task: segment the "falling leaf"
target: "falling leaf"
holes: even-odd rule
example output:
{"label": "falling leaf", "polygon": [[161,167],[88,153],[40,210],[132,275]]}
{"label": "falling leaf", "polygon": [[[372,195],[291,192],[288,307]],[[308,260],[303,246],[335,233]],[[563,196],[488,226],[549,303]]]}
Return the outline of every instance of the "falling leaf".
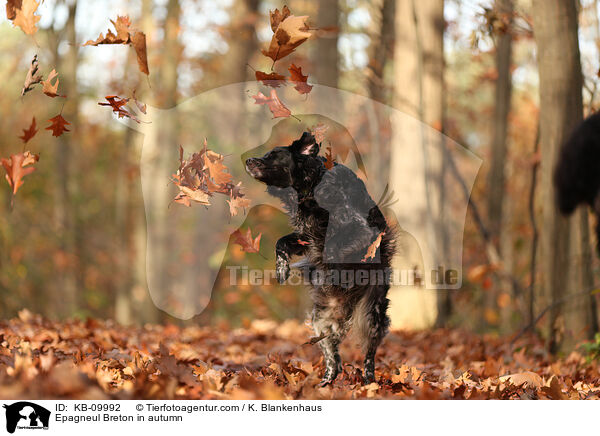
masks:
{"label": "falling leaf", "polygon": [[189,207],[191,206],[190,200],[204,205],[210,205],[209,195],[205,192],[201,190],[196,189],[192,189],[186,186],[181,186],[180,184],[179,188],[181,191],[176,197],[174,201],[185,205]]}
{"label": "falling leaf", "polygon": [[129,118],[138,123],[142,122],[131,112],[124,108],[127,103],[129,102],[129,98],[122,98],[116,95],[109,96],[105,96],[105,98],[109,103],[99,102],[98,105],[111,107],[114,113],[118,114],[118,118]]}
{"label": "falling leaf", "polygon": [[322,123],[320,123],[310,128],[310,131],[313,135],[317,144],[321,144],[325,138],[325,133],[329,127]]}
{"label": "falling leaf", "polygon": [[281,12],[277,8],[273,11],[269,11],[270,19],[271,30],[275,33],[278,27],[282,21],[286,18],[292,14],[287,6],[288,5],[284,5]]}
{"label": "falling leaf", "polygon": [[68,132],[70,131],[66,126],[71,124],[63,118],[61,114],[60,114],[48,120],[52,124],[44,129],[52,131],[52,136],[57,136],[55,137],[61,136],[64,132]]}
{"label": "falling leaf", "polygon": [[147,56],[146,37],[144,33],[137,30],[131,37],[131,42],[135,50],[137,58],[138,66],[139,70],[144,74],[149,75],[149,69],[148,65]]}
{"label": "falling leaf", "polygon": [[261,81],[264,85],[276,88],[280,86],[285,83],[285,76],[279,74],[275,72],[267,74],[261,71],[256,71],[255,74],[256,80]]}
{"label": "falling leaf", "polygon": [[37,73],[39,67],[37,57],[37,53],[33,58],[31,65],[27,73],[25,81],[22,89],[21,96],[23,96],[28,92],[32,90],[34,85],[40,83],[43,78],[41,74],[39,76]]}
{"label": "falling leaf", "polygon": [[6,13],[7,19],[11,20],[11,21],[15,19],[16,17],[17,10],[21,9],[22,4],[22,0],[7,0],[6,9]]}
{"label": "falling leaf", "polygon": [[241,197],[237,197],[226,201],[228,202],[230,208],[230,212],[231,216],[236,216],[238,213],[238,209],[240,208],[244,209],[250,206],[251,201],[248,199]]}
{"label": "falling leaf", "polygon": [[216,156],[210,156],[209,153],[206,153],[207,157],[205,160],[205,164],[209,172],[209,176],[213,179],[214,183],[218,185],[230,183],[232,180],[232,175],[224,171],[228,168],[223,164],[224,157],[221,155],[215,153]]}
{"label": "falling leaf", "polygon": [[[311,35],[308,27],[306,23],[308,16],[298,16],[290,15],[281,20],[273,31],[274,34],[267,50],[261,50],[264,55],[271,58],[274,62],[292,53],[297,47],[308,39]],[[271,23],[274,23],[273,18]]]}
{"label": "falling leaf", "polygon": [[85,46],[90,45],[94,46],[106,44],[128,44],[130,41],[130,36],[129,31],[130,21],[127,16],[117,16],[117,21],[109,20],[113,24],[117,33],[115,34],[109,29],[107,33],[105,38],[102,32],[96,40],[89,40],[83,44]]}
{"label": "falling leaf", "polygon": [[307,84],[308,76],[303,75],[302,72],[301,67],[297,67],[296,65],[292,64],[288,69],[291,75],[289,80],[296,83],[294,88],[301,94],[307,94],[311,91],[313,86]]}
{"label": "falling leaf", "polygon": [[82,45],[87,46],[95,46],[107,44],[120,44],[133,46],[136,53],[139,71],[149,76],[149,70],[147,60],[147,56],[146,37],[144,33],[138,30],[130,28],[131,24],[129,17],[125,16],[118,16],[116,21],[110,20],[115,28],[116,34],[109,29],[106,34],[106,38],[102,32],[96,40],[89,40]]}
{"label": "falling leaf", "polygon": [[12,189],[13,196],[18,190],[23,183],[23,177],[35,171],[33,166],[26,168],[27,166],[32,165],[39,160],[39,156],[26,151],[27,152],[11,155],[8,159],[2,158],[1,162],[4,168],[6,173],[5,177]]}
{"label": "falling leaf", "polygon": [[367,252],[361,262],[365,262],[368,259],[373,259],[375,256],[376,252],[380,245],[382,240],[382,236],[386,233],[384,232],[380,232],[374,242],[368,247]]}
{"label": "falling leaf", "polygon": [[144,114],[148,113],[147,112],[147,105],[138,101],[136,96],[136,92],[134,89],[133,94],[133,96],[134,102],[138,109]]}
{"label": "falling leaf", "polygon": [[250,228],[248,228],[245,235],[241,233],[239,229],[232,233],[232,235],[234,238],[234,243],[235,243],[241,246],[244,252],[253,253],[258,253],[260,248],[260,240],[262,236],[262,233],[259,233],[257,237],[253,239],[252,237]]}
{"label": "falling leaf", "polygon": [[269,98],[260,92],[256,95],[251,97],[255,99],[255,104],[266,104],[269,108],[272,113],[274,118],[283,117],[288,117],[291,115],[291,111],[280,101],[278,97],[275,89],[271,89],[271,93]]}
{"label": "falling leaf", "polygon": [[[59,96],[57,93],[59,83],[58,74],[54,68],[49,74],[47,80],[41,82],[43,86],[43,92],[48,96],[53,98]],[[56,77],[56,81],[54,85],[50,82]],[[65,97],[63,94],[59,97]]]}
{"label": "falling leaf", "polygon": [[36,128],[36,121],[34,116],[32,120],[30,127],[27,129],[23,129],[23,135],[18,137],[25,143],[27,143],[38,131]]}
{"label": "falling leaf", "polygon": [[326,160],[324,164],[325,166],[328,170],[333,168],[335,164],[335,159],[334,159],[331,145],[330,145],[326,148],[326,152],[325,154]]}
{"label": "falling leaf", "polygon": [[251,201],[243,198],[241,182],[235,185],[231,182],[233,178],[224,164],[224,156],[207,148],[207,140],[204,139],[204,148],[201,152],[192,154],[186,161],[183,156],[184,150],[180,145],[180,163],[176,174],[172,176],[171,180],[180,190],[174,201],[189,207],[193,201],[206,205],[210,205],[210,197],[215,193],[227,195],[229,199],[230,213],[234,216],[238,213],[237,209],[247,207]]}
{"label": "falling leaf", "polygon": [[[38,15],[34,15],[40,3],[35,0],[22,0],[21,5],[18,9],[14,7],[17,2],[13,2],[10,9],[11,15],[14,11],[15,18],[12,20],[14,25],[20,27],[25,34],[32,35],[38,31],[36,24],[42,18]],[[9,10],[9,6],[7,3],[7,13]]]}

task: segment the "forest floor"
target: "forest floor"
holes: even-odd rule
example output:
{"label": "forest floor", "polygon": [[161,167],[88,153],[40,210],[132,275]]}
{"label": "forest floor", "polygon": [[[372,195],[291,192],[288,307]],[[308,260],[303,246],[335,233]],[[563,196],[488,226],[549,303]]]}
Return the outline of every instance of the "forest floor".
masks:
{"label": "forest floor", "polygon": [[542,343],[533,337],[522,337],[514,346],[506,339],[475,335],[461,330],[436,330],[421,332],[394,331],[387,336],[377,355],[376,383],[362,385],[362,354],[350,338],[343,345],[344,372],[332,386],[318,387],[324,369],[318,345],[307,344],[312,330],[297,321],[255,321],[243,329],[205,327],[149,326],[142,328],[121,327],[112,322],[92,319],[85,321],[52,322],[23,310],[16,319],[0,323],[0,399],[43,398],[90,399],[345,399],[362,398],[415,399],[582,399],[600,398],[600,372],[597,362],[590,364],[582,354],[576,351],[563,359],[554,358],[546,352]]}

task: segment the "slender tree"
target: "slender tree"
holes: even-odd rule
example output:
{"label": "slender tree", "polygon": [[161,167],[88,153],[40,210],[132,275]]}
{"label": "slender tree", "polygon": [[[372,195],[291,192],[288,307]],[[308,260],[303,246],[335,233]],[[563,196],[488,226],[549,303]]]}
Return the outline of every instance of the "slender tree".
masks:
{"label": "slender tree", "polygon": [[552,175],[561,145],[582,118],[582,76],[578,36],[578,19],[577,2],[573,0],[532,0],[535,39],[537,44],[540,87],[541,190],[541,199],[543,207],[542,224],[540,228],[541,250],[541,270],[543,277],[541,301],[546,305],[552,305],[548,322],[549,348],[554,352],[561,346],[569,347],[574,340],[581,339],[582,333],[590,333],[591,319],[591,310],[585,299],[570,299],[567,305],[558,304],[569,294],[584,291],[591,281],[589,266],[589,247],[586,213],[583,209],[569,220],[559,214],[553,190]]}
{"label": "slender tree", "polygon": [[[74,198],[77,185],[73,161],[77,156],[77,138],[80,134],[78,119],[79,94],[77,88],[77,71],[79,60],[79,47],[76,31],[77,2],[73,1],[67,5],[67,19],[61,32],[51,28],[49,32],[49,42],[51,46],[53,62],[60,74],[62,92],[68,96],[61,114],[71,125],[71,130],[68,135],[61,135],[57,140],[57,149],[55,155],[55,161],[56,173],[60,175],[56,179],[54,209],[54,228],[59,238],[59,248],[66,259],[64,270],[55,275],[57,281],[56,286],[61,295],[60,301],[56,302],[56,315],[71,316],[80,307],[79,294],[78,290],[83,290],[83,259],[81,255],[83,240],[78,233],[79,227]],[[59,48],[63,40],[67,42],[68,49],[64,55],[59,55]]]}
{"label": "slender tree", "polygon": [[[390,166],[392,188],[397,194],[401,203],[413,204],[415,198],[403,198],[404,188],[418,181],[423,187],[421,210],[414,211],[414,222],[398,224],[424,230],[421,235],[414,235],[420,243],[428,242],[435,258],[441,255],[443,236],[439,233],[442,215],[441,211],[443,162],[443,146],[442,134],[435,138],[427,132],[426,125],[441,131],[443,122],[444,60],[443,56],[444,12],[444,0],[397,1],[395,17],[394,82],[394,106],[403,114],[395,117],[393,123],[393,147]],[[390,296],[392,303],[392,322],[397,325],[409,327],[428,327],[434,324],[438,313],[436,292],[400,287],[391,289]],[[423,266],[418,245],[406,235],[400,243],[412,248],[404,250],[405,256],[399,258],[396,267],[402,269],[411,269],[417,266]],[[420,120],[421,128],[415,128],[408,117]],[[409,154],[412,162],[410,168],[403,167]]]}
{"label": "slender tree", "polygon": [[337,87],[339,78],[339,59],[338,44],[339,20],[340,10],[338,0],[320,0],[316,19],[317,23],[317,27],[322,29],[333,28],[332,31],[323,32],[324,36],[316,40],[316,48],[314,60],[314,76],[318,84],[333,87]]}

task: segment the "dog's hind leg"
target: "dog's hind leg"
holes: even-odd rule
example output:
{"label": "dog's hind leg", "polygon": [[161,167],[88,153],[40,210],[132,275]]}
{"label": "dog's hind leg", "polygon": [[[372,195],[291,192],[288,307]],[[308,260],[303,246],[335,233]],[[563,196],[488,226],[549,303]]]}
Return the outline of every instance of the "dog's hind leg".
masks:
{"label": "dog's hind leg", "polygon": [[352,324],[356,326],[365,353],[364,368],[364,379],[365,383],[371,383],[375,381],[375,356],[377,349],[388,330],[390,322],[387,312],[389,301],[386,297],[387,291],[387,285],[377,285],[370,289],[369,293],[363,297],[355,309]]}
{"label": "dog's hind leg", "polygon": [[342,370],[342,364],[339,352],[339,345],[346,335],[348,328],[348,317],[344,308],[339,306],[334,298],[323,304],[315,304],[312,316],[312,325],[316,335],[323,338],[318,343],[324,356],[325,362],[325,373],[321,385],[323,386],[333,382]]}

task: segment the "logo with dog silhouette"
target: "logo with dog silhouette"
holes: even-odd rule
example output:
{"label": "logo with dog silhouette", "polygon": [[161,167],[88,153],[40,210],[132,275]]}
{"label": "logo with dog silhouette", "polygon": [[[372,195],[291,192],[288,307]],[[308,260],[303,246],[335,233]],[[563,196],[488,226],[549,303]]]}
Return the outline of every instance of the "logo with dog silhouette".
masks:
{"label": "logo with dog silhouette", "polygon": [[16,429],[42,429],[47,430],[49,426],[49,421],[51,412],[45,408],[34,403],[25,401],[21,401],[8,405],[4,405],[6,417],[6,429],[10,434],[14,433]]}

